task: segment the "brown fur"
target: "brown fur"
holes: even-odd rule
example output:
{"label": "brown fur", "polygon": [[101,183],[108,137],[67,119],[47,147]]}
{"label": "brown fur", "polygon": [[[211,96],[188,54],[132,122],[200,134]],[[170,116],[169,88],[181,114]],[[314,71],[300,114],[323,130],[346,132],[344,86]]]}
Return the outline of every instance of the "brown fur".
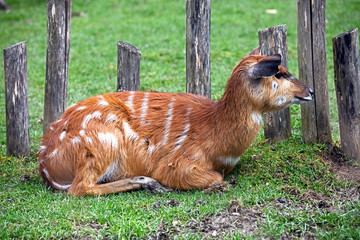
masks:
{"label": "brown fur", "polygon": [[[257,118],[264,112],[286,107],[295,98],[309,98],[310,90],[296,79],[284,68],[278,65],[276,61],[268,57],[251,55],[242,59],[234,69],[228,83],[222,99],[216,102],[201,96],[182,93],[137,92],[124,92],[112,93],[90,98],[69,108],[57,122],[53,123],[42,139],[43,145],[39,155],[39,172],[47,184],[57,189],[66,190],[74,195],[95,194],[105,194],[141,188],[148,178],[154,179],[165,186],[176,189],[204,189],[217,182],[223,181],[223,176],[231,171],[236,165],[236,159],[244,153],[256,136],[262,125]],[[262,60],[274,62],[277,71],[281,72],[284,79],[278,79],[273,76],[255,78],[250,74],[264,67]],[[287,96],[286,102],[280,105],[275,101],[282,96]],[[273,88],[275,81],[278,86],[275,92]],[[145,180],[141,176],[146,176]]]}

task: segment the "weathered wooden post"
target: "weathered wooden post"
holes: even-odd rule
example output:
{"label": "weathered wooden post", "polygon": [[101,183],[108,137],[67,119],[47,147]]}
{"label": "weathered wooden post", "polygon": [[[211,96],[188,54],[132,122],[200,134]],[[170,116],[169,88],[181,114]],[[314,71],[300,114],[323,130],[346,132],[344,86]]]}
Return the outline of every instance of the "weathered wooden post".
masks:
{"label": "weathered wooden post", "polygon": [[30,156],[29,124],[28,101],[28,94],[27,83],[28,79],[27,74],[27,46],[26,42],[21,42],[8,47],[3,50],[4,56],[5,91],[6,99],[6,123],[7,137],[6,135],[7,143],[7,154],[21,156]]}
{"label": "weathered wooden post", "polygon": [[303,140],[307,143],[322,142],[330,143],[332,140],[331,135],[328,90],[326,56],[325,21],[325,0],[319,0],[315,1],[309,0],[298,0],[298,52],[299,78],[302,82],[314,90],[314,101],[301,105],[302,125]]}
{"label": "weathered wooden post", "polygon": [[[282,57],[282,66],[287,67],[287,54],[288,50],[287,41],[287,32],[286,25],[279,25],[279,26],[267,28],[258,32],[260,49],[260,54],[268,56],[275,54],[280,54]],[[265,138],[270,140],[271,142],[285,140],[291,136],[291,126],[290,109],[286,108],[275,112],[268,112],[264,114],[264,134]]]}
{"label": "weathered wooden post", "polygon": [[118,44],[118,57],[117,80],[117,91],[136,91],[140,90],[140,64],[141,52],[135,47],[130,44],[125,42],[119,41]]}
{"label": "weathered wooden post", "polygon": [[186,3],[186,83],[186,92],[203,95],[211,98],[210,62],[210,16],[211,8],[210,0],[187,0]]}
{"label": "weathered wooden post", "polygon": [[336,92],[338,107],[339,123],[340,127],[341,147],[345,154],[354,159],[360,162],[360,78],[359,55],[359,40],[358,29],[355,29],[339,35],[333,38],[334,70]]}
{"label": "weathered wooden post", "polygon": [[71,0],[47,0],[47,45],[46,68],[45,98],[44,107],[44,111],[43,132],[46,132],[51,122],[57,120],[62,114],[66,108],[67,104],[67,96],[68,76],[69,62],[70,40],[70,31],[71,9]]}

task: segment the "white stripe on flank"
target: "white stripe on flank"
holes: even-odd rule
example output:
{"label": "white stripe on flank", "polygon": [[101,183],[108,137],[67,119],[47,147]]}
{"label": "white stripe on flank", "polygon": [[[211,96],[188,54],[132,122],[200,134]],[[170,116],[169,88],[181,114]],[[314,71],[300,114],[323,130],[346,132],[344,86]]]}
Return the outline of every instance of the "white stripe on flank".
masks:
{"label": "white stripe on flank", "polygon": [[101,113],[98,111],[96,111],[92,113],[85,116],[81,125],[83,127],[81,128],[86,128],[86,127],[90,120],[95,119],[95,118],[100,120],[101,118]]}
{"label": "white stripe on flank", "polygon": [[162,145],[165,145],[167,142],[170,130],[172,118],[173,118],[173,107],[175,99],[176,98],[172,98],[169,104],[168,105],[169,108],[166,114],[165,113],[166,119],[165,127],[164,131],[164,135],[162,143]]}
{"label": "white stripe on flank", "polygon": [[190,106],[187,110],[185,117],[185,125],[182,132],[179,136],[178,140],[175,142],[176,148],[175,146],[174,151],[177,151],[181,146],[187,137],[188,132],[190,128],[189,118],[190,114],[190,113],[192,109]]}
{"label": "white stripe on flank", "polygon": [[134,95],[135,92],[133,91],[132,90],[129,94],[128,99],[125,103],[125,104],[130,110],[132,115],[134,115],[133,101]]}
{"label": "white stripe on flank", "polygon": [[112,114],[108,114],[108,116],[106,118],[105,123],[112,121],[117,122],[118,122],[118,117],[116,115]]}
{"label": "white stripe on flank", "polygon": [[153,153],[155,149],[155,145],[149,145],[148,150],[147,149],[148,154],[152,154]]}
{"label": "white stripe on flank", "polygon": [[130,140],[137,140],[139,137],[139,135],[131,129],[131,128],[128,123],[124,120],[123,122],[123,126],[125,134]]}
{"label": "white stripe on flank", "polygon": [[90,144],[93,144],[93,142],[91,138],[90,137],[86,137],[85,141]]}
{"label": "white stripe on flank", "polygon": [[64,131],[60,134],[59,139],[61,141],[65,138],[66,134],[66,131]]}
{"label": "white stripe on flank", "polygon": [[118,147],[118,142],[117,138],[114,134],[107,132],[108,133],[103,134],[105,133],[98,133],[98,137],[100,141],[101,142],[108,145],[108,146],[112,146],[110,147],[117,149]]}
{"label": "white stripe on flank", "polygon": [[141,125],[145,125],[146,123],[146,118],[148,107],[148,100],[149,92],[146,92],[144,95],[144,96],[141,108],[140,123]]}
{"label": "white stripe on flank", "polygon": [[85,107],[87,106],[81,106],[76,109],[75,110],[75,111],[79,111],[87,108]]}
{"label": "white stripe on flank", "polygon": [[62,185],[54,181],[52,181],[47,170],[44,167],[42,170],[45,174],[47,179],[55,186],[55,188],[62,190],[67,190],[71,185],[72,184]]}

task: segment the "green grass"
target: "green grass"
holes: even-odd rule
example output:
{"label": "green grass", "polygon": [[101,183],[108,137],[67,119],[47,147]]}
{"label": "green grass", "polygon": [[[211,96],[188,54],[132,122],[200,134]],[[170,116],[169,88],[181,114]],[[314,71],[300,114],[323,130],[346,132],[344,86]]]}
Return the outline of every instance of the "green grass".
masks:
{"label": "green grass", "polygon": [[[188,191],[149,195],[144,191],[125,193],[108,196],[75,198],[60,192],[54,192],[46,188],[38,175],[36,155],[43,127],[37,121],[43,117],[46,51],[46,2],[41,0],[7,1],[13,10],[8,13],[0,12],[0,49],[26,39],[28,45],[28,76],[31,148],[32,156],[28,158],[18,158],[6,156],[6,131],[3,56],[0,57],[0,238],[96,238],[144,238],[164,228],[170,237],[194,239],[202,239],[201,233],[191,231],[186,226],[196,220],[226,212],[232,200],[237,200],[246,208],[261,207],[264,218],[256,231],[244,233],[239,230],[222,236],[227,239],[246,238],[279,238],[286,235],[298,237],[313,237],[321,239],[342,238],[360,238],[360,204],[358,200],[345,200],[340,193],[355,186],[350,183],[338,180],[329,170],[328,164],[322,160],[322,153],[327,148],[322,144],[306,145],[301,142],[300,106],[291,106],[293,137],[287,141],[273,145],[276,149],[271,151],[271,145],[264,142],[261,134],[232,173],[225,179],[236,178],[238,182],[222,194],[207,194],[202,191]],[[141,50],[141,90],[150,89],[171,92],[185,92],[185,1],[174,0],[90,1],[73,1],[73,10],[82,16],[72,18],[69,81],[69,105],[93,95],[114,91],[116,87],[117,40],[130,42]],[[296,1],[281,0],[273,1],[230,0],[226,1],[213,0],[211,14],[211,63],[212,97],[217,100],[221,97],[228,78],[234,65],[258,45],[257,30],[281,24],[287,24],[289,53],[289,71],[298,76],[297,61]],[[331,38],[343,32],[359,26],[360,18],[360,0],[335,1],[327,0],[327,48],[329,92],[333,138],[338,144],[339,134],[335,92],[333,78],[333,66]],[[329,207],[324,208],[319,207],[317,198],[306,201],[301,197],[310,191],[315,191],[325,199]],[[298,189],[299,194],[295,195],[283,190],[283,185]],[[277,208],[279,196],[287,200],[281,209]],[[167,206],[166,201],[172,199],[178,200],[178,206]],[[278,15],[265,14],[265,9],[278,9]],[[30,181],[19,182],[23,175],[30,175]],[[161,206],[153,208],[159,201]],[[204,204],[196,204],[202,199]]]}

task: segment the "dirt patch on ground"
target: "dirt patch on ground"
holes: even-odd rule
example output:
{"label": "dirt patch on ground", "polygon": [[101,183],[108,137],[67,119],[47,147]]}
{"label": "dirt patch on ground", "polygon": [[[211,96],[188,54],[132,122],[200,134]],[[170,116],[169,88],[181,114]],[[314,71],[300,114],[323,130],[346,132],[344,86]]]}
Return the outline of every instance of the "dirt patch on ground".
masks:
{"label": "dirt patch on ground", "polygon": [[330,171],[340,178],[338,179],[345,180],[356,183],[360,183],[360,167],[355,165],[354,163],[350,162],[337,146],[328,146],[328,149],[322,152],[322,156],[324,161],[328,164]]}

